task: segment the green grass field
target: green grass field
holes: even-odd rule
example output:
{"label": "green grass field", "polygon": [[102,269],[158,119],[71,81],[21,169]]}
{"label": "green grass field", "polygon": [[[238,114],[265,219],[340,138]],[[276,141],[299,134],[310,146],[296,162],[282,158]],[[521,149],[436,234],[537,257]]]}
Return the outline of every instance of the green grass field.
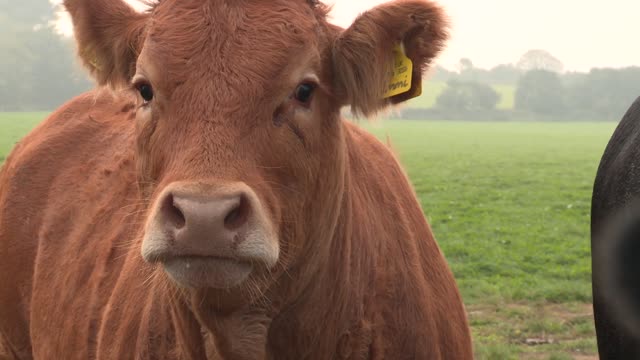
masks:
{"label": "green grass field", "polygon": [[[591,309],[589,226],[590,201],[593,182],[599,161],[605,146],[615,127],[614,123],[490,123],[405,121],[363,125],[382,138],[388,134],[414,185],[426,214],[432,225],[437,239],[452,267],[468,307],[479,359],[541,358],[562,359],[595,354],[596,348]],[[523,345],[529,338],[553,343],[536,346]]]}
{"label": "green grass field", "polygon": [[47,115],[49,113],[36,113],[0,113],[0,163],[2,163],[15,143],[19,140],[39,122],[43,120]]}
{"label": "green grass field", "polygon": [[[383,139],[388,135],[407,170],[438,241],[453,269],[465,301],[473,331],[477,359],[596,359],[596,347],[591,308],[589,232],[590,197],[593,181],[602,152],[615,127],[614,123],[496,123],[389,121],[361,124]],[[0,114],[0,159],[4,158],[12,144],[43,118],[43,114]],[[527,345],[528,341],[541,343],[535,346]]]}

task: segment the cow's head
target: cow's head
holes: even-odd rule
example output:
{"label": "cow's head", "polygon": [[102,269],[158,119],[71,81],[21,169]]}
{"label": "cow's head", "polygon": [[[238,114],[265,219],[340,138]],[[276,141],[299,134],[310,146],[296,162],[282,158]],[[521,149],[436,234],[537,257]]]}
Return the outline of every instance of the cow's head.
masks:
{"label": "cow's head", "polygon": [[368,116],[392,104],[406,100],[406,95],[384,97],[394,59],[392,50],[401,43],[414,65],[414,86],[447,39],[447,22],[440,8],[430,1],[402,0],[382,5],[363,14],[346,30],[331,25],[326,21],[327,7],[312,0],[162,0],[145,13],[137,13],[119,0],[64,0],[73,18],[81,59],[99,83],[136,97],[138,180],[150,204],[141,251],[145,261],[160,264],[169,277],[183,287],[239,300],[264,291],[291,267],[307,273],[322,266],[342,205],[346,172],[346,141],[339,109],[350,105],[355,112]]}

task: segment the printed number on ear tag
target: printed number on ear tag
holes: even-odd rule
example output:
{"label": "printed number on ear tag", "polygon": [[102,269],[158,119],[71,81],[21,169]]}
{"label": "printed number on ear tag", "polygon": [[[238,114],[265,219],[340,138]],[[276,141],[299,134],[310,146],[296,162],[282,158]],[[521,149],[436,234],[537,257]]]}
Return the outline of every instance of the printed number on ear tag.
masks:
{"label": "printed number on ear tag", "polygon": [[405,93],[411,90],[412,85],[413,63],[406,55],[402,44],[400,44],[395,46],[393,51],[394,55],[394,62],[390,76],[390,81],[385,92],[384,97],[387,98]]}

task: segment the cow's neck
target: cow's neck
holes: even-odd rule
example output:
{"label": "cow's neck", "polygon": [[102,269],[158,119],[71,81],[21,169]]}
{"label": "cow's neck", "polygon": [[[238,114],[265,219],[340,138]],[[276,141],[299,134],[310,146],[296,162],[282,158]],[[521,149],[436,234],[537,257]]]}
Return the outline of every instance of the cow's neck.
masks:
{"label": "cow's neck", "polygon": [[308,243],[326,245],[309,248],[306,253],[298,255],[304,261],[288,271],[283,280],[265,295],[267,301],[249,305],[242,309],[226,314],[200,309],[195,310],[196,316],[204,328],[211,330],[216,340],[218,353],[223,358],[244,359],[287,358],[333,358],[336,352],[348,351],[355,359],[366,355],[372,342],[375,311],[370,305],[376,295],[372,290],[375,274],[370,273],[376,259],[370,242],[361,241],[372,234],[365,233],[367,226],[357,226],[357,222],[366,222],[357,208],[359,202],[358,181],[349,170],[351,158],[360,158],[362,154],[352,154],[356,147],[350,144],[351,137],[347,134],[347,144],[342,161],[334,160],[340,164],[340,179],[329,193],[335,196],[329,201],[335,204],[335,210],[326,215],[326,222],[309,235]]}
{"label": "cow's neck", "polygon": [[[270,350],[277,354],[277,358],[335,358],[337,354],[342,354],[346,358],[366,358],[374,335],[372,329],[376,310],[372,306],[376,295],[373,288],[376,274],[371,272],[376,260],[372,243],[364,240],[374,235],[362,232],[369,228],[358,224],[364,224],[369,220],[358,218],[364,213],[357,208],[363,193],[358,191],[363,186],[351,171],[352,161],[361,157],[346,127],[346,143],[342,189],[335,224],[331,233],[322,234],[321,238],[313,239],[309,242],[329,245],[323,249],[302,257],[306,260],[316,258],[325,259],[324,263],[316,264],[314,269],[296,281],[307,285],[296,297],[294,301],[289,302],[274,319],[269,332],[269,342]],[[304,273],[303,269],[293,269],[292,274]]]}
{"label": "cow's neck", "polygon": [[[348,219],[351,208],[350,200],[341,193],[337,211],[333,213],[336,220],[319,228],[315,234],[316,239],[309,242],[329,245],[324,251],[309,250],[308,254],[299,255],[301,259],[328,259],[313,265],[313,270],[303,267],[289,269],[279,284],[273,287],[265,296],[265,300],[227,314],[216,313],[198,314],[202,324],[213,331],[221,357],[225,359],[273,359],[332,358],[338,348],[348,349],[352,354],[360,351],[365,352],[369,343],[356,340],[367,337],[367,324],[362,322],[364,287],[367,282],[360,268],[365,264],[352,263],[352,252],[363,250],[354,248],[349,241],[352,231],[350,223],[336,219]],[[362,350],[354,350],[358,344],[362,344]]]}

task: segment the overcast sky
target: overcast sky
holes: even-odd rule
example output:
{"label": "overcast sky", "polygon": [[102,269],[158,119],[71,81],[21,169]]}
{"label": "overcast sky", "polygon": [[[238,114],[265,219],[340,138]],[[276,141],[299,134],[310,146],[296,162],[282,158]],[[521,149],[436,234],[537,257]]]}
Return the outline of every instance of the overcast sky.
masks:
{"label": "overcast sky", "polygon": [[[452,21],[452,37],[446,50],[438,60],[439,64],[453,69],[461,57],[469,57],[476,66],[488,68],[501,63],[515,63],[523,53],[530,49],[545,49],[565,63],[565,69],[586,71],[592,67],[620,67],[640,64],[640,0],[610,0],[606,1],[584,0],[439,0],[448,13]],[[382,0],[324,0],[328,4],[334,4],[332,15],[333,22],[346,27],[359,13],[386,1]]]}

